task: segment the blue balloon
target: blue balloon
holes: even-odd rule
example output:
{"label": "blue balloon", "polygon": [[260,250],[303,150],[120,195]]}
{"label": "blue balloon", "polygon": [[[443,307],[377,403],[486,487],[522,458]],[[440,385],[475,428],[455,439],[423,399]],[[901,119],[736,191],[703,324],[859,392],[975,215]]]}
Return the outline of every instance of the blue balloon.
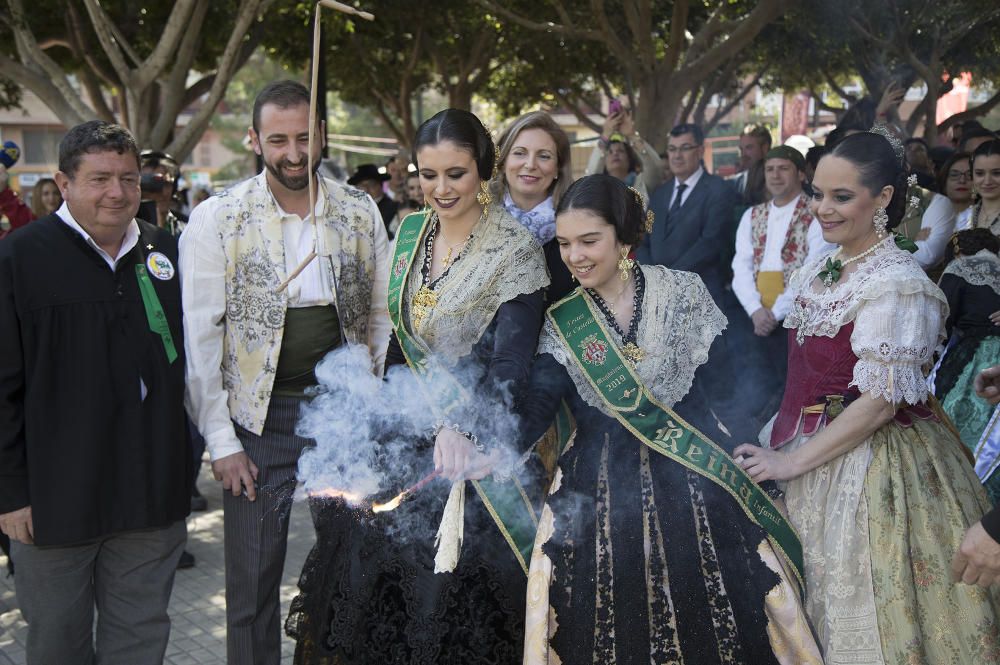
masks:
{"label": "blue balloon", "polygon": [[21,152],[20,148],[15,142],[8,140],[3,143],[3,147],[0,151],[0,162],[7,168],[11,168],[19,159]]}

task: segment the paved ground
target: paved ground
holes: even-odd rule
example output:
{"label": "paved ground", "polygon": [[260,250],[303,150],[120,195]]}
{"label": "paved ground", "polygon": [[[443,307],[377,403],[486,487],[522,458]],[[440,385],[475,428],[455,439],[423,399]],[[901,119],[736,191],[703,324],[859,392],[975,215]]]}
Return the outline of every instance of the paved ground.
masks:
{"label": "paved ground", "polygon": [[[207,512],[194,513],[188,521],[188,549],[196,558],[196,567],[177,572],[169,609],[172,622],[172,631],[165,662],[169,665],[225,665],[225,626],[224,565],[222,519],[222,498],[219,484],[212,480],[206,466],[199,481],[199,489],[208,498],[209,508]],[[17,607],[13,579],[5,576],[6,557],[0,556],[0,588],[0,665],[25,665],[24,649],[26,626]],[[315,539],[308,509],[304,503],[297,503],[292,510],[287,558],[281,592],[283,616],[295,591],[300,568]],[[290,663],[294,644],[286,638],[283,644],[283,663]]]}

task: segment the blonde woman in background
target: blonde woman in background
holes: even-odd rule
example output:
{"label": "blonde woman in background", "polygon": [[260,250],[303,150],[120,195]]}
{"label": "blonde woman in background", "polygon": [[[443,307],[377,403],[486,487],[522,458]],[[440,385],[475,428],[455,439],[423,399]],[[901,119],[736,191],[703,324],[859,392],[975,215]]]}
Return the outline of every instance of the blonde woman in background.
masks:
{"label": "blonde woman in background", "polygon": [[501,135],[498,144],[498,170],[490,186],[494,196],[514,218],[529,230],[543,249],[551,282],[546,295],[546,306],[565,296],[574,287],[569,271],[561,260],[558,245],[555,240],[555,207],[572,182],[571,154],[568,136],[546,112],[537,111],[518,116]]}
{"label": "blonde woman in background", "polygon": [[53,179],[47,177],[39,179],[32,190],[31,199],[31,208],[35,218],[38,219],[53,213],[62,205],[63,200],[58,187]]}

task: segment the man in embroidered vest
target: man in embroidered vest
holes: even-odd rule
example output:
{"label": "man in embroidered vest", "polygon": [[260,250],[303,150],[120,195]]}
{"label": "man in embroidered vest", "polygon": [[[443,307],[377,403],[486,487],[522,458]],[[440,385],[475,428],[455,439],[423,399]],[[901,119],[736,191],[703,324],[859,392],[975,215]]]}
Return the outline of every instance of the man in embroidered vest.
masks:
{"label": "man in embroidered vest", "polygon": [[184,416],[184,356],[176,241],[167,231],[135,218],[140,202],[139,150],[128,129],[101,121],[90,121],[71,128],[60,143],[56,182],[65,202],[59,209],[0,240],[0,529],[11,537],[18,605],[27,624],[27,662],[41,664],[162,663],[171,629],[167,609],[177,564],[185,543],[192,458]]}
{"label": "man in embroidered vest", "polygon": [[[201,203],[194,211],[180,242],[185,329],[188,336],[188,410],[206,441],[216,479],[221,480],[224,491],[228,663],[278,664],[281,632],[279,589],[287,542],[287,518],[299,455],[311,441],[295,435],[300,404],[315,381],[314,368],[327,352],[342,344],[367,345],[376,371],[382,368],[390,331],[387,309],[387,236],[378,210],[367,193],[318,177],[316,207],[310,211],[308,162],[309,91],[297,82],[283,81],[267,85],[256,98],[249,140],[266,167],[261,174]],[[279,288],[315,248],[318,254],[284,289]],[[316,137],[325,137],[324,123],[318,122]],[[319,165],[320,141],[316,141],[314,164]]]}
{"label": "man in embroidered vest", "polygon": [[749,339],[756,348],[750,349],[751,366],[755,371],[752,379],[757,405],[748,412],[757,415],[765,422],[776,411],[781,399],[787,368],[787,335],[781,325],[792,304],[785,291],[789,278],[808,258],[835,246],[824,243],[820,226],[814,223],[802,188],[805,177],[805,160],[801,153],[788,146],[778,146],[767,153],[765,163],[766,187],[771,200],[748,209],[741,218],[736,237],[736,253],[732,263],[733,275],[733,291],[751,320],[754,336]]}

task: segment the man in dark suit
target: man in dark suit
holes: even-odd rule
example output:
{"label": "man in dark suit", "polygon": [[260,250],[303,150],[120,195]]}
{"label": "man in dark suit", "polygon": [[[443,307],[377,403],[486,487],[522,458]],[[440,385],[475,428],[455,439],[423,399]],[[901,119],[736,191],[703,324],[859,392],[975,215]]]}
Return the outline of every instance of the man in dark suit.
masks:
{"label": "man in dark suit", "polygon": [[[731,323],[713,348],[713,359],[706,370],[707,385],[713,386],[713,411],[730,433],[740,440],[754,441],[745,401],[738,398],[743,390],[733,382],[733,360],[742,360],[739,351],[742,341],[753,335],[746,324],[741,325],[747,318],[729,287],[732,277],[730,264],[734,252],[736,220],[733,210],[739,203],[739,193],[722,178],[706,172],[702,163],[704,152],[704,136],[700,127],[693,124],[683,124],[673,128],[669,135],[667,152],[673,178],[656,189],[651,196],[649,206],[655,217],[653,229],[644,238],[636,253],[637,260],[644,264],[660,264],[672,269],[694,272],[700,275],[716,303]],[[738,368],[734,376],[745,376],[744,368]]]}
{"label": "man in dark suit", "polygon": [[727,287],[731,280],[729,263],[734,245],[736,220],[732,212],[738,201],[738,194],[721,178],[706,172],[702,164],[704,152],[704,136],[700,127],[693,124],[684,124],[673,128],[670,133],[667,151],[673,178],[656,189],[651,197],[649,206],[655,216],[653,230],[644,239],[637,251],[638,262],[646,264],[659,264],[674,269],[695,272],[700,275],[720,308],[725,312],[727,300],[734,300]]}

